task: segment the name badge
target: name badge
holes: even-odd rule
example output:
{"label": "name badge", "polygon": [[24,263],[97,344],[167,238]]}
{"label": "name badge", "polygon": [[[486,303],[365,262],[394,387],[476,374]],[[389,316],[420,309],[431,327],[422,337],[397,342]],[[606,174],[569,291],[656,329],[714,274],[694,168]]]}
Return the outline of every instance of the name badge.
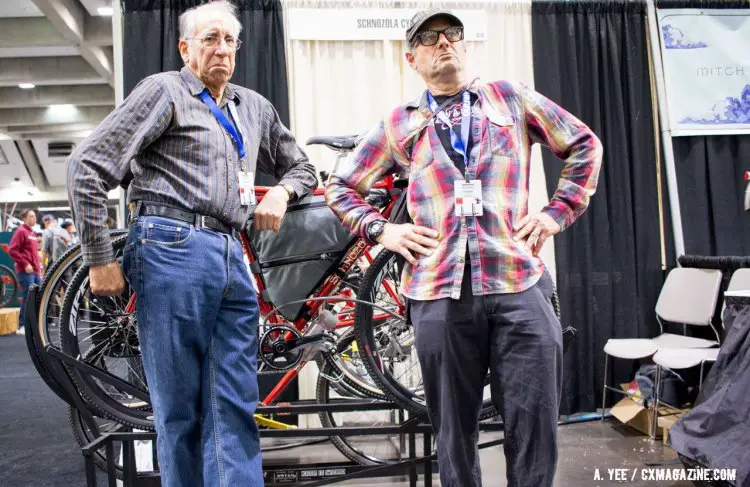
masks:
{"label": "name badge", "polygon": [[455,206],[455,216],[480,216],[483,214],[482,191],[481,180],[458,180],[454,182]]}
{"label": "name badge", "polygon": [[240,197],[240,202],[242,206],[246,206],[255,205],[257,201],[254,189],[254,182],[253,173],[251,172],[240,171],[238,174]]}

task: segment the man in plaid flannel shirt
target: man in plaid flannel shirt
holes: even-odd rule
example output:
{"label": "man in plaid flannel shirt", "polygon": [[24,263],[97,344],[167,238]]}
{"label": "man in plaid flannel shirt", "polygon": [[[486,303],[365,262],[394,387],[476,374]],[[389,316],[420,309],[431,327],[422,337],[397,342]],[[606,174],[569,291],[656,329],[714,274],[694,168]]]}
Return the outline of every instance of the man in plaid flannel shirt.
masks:
{"label": "man in plaid flannel shirt", "polygon": [[[586,125],[548,99],[518,82],[469,83],[464,72],[466,54],[462,21],[446,10],[419,11],[405,34],[410,47],[406,60],[424,79],[427,89],[418,100],[397,108],[368,134],[349,161],[335,170],[326,190],[328,204],[352,231],[406,258],[401,293],[408,298],[430,419],[437,436],[441,486],[481,486],[477,438],[477,418],[489,369],[492,400],[503,417],[508,486],[552,487],[557,463],[556,431],[562,383],[562,331],[551,302],[554,286],[538,254],[546,239],[571,225],[585,210],[596,187],[602,156],[601,142]],[[566,162],[558,186],[548,205],[537,214],[528,214],[530,152],[532,143],[541,143]],[[393,171],[409,175],[407,206],[413,224],[389,223],[362,198],[376,181]]]}

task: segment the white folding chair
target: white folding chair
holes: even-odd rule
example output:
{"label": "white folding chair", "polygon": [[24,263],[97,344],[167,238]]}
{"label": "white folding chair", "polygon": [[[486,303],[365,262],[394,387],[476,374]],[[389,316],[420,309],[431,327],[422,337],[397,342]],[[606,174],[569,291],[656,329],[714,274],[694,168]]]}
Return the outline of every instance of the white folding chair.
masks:
{"label": "white folding chair", "polygon": [[[702,387],[705,363],[715,362],[718,356],[720,347],[713,348],[671,348],[659,349],[652,359],[657,366],[655,386],[655,402],[656,406],[653,410],[652,438],[656,433],[656,423],[659,400],[659,393],[662,371],[662,367],[674,370],[684,370],[700,365],[699,391]],[[727,292],[750,290],[750,268],[738,269],[733,273],[727,288]],[[722,305],[722,317],[724,307]]]}
{"label": "white folding chair", "polygon": [[[721,271],[690,268],[675,268],[669,273],[661,290],[655,309],[660,328],[660,335],[652,339],[609,339],[604,347],[605,357],[602,403],[602,421],[604,420],[606,409],[606,390],[626,394],[619,389],[607,385],[608,362],[610,356],[617,358],[634,360],[650,357],[661,349],[682,348],[708,349],[718,344],[719,336],[712,324],[712,319],[716,308],[722,277]],[[687,326],[710,326],[718,340],[714,341],[686,336]],[[683,324],[683,335],[664,333],[664,323]]]}

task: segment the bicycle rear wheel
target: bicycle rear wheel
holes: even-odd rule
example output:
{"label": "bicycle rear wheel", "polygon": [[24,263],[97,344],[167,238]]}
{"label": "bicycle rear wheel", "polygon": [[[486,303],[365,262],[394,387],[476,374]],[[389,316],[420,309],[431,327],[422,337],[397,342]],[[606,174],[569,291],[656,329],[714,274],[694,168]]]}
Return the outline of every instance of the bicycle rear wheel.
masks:
{"label": "bicycle rear wheel", "polygon": [[[88,266],[83,265],[76,272],[65,295],[60,326],[63,351],[88,365],[110,374],[127,383],[147,397],[148,391],[140,350],[135,312],[131,312],[128,306],[134,295],[128,285],[121,295],[108,297],[94,295],[89,288]],[[74,367],[69,367],[70,376],[82,396],[97,414],[138,429],[154,430],[153,415],[149,404],[119,387],[95,377],[91,374]],[[125,241],[117,239],[114,249],[116,257],[121,257]]]}
{"label": "bicycle rear wheel", "polygon": [[[75,273],[82,264],[82,255],[80,245],[75,245],[69,249],[57,260],[47,270],[37,293],[38,329],[39,342],[42,348],[48,344],[62,349],[59,327],[61,320],[63,300],[68,287]],[[120,246],[125,241],[127,232],[123,229],[109,231],[114,246]]]}

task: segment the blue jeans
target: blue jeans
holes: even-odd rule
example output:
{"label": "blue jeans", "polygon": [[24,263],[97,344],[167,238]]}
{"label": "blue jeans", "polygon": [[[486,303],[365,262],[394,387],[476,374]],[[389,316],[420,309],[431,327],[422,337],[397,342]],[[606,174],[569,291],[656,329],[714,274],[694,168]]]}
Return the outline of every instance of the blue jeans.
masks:
{"label": "blue jeans", "polygon": [[41,285],[41,278],[40,274],[23,272],[18,274],[18,281],[23,293],[23,299],[19,314],[19,329],[23,328],[24,324],[24,309],[29,289],[32,285]]}
{"label": "blue jeans", "polygon": [[137,218],[131,225],[123,257],[123,270],[137,297],[137,317],[141,352],[154,411],[162,486],[263,486],[259,433],[253,416],[258,402],[257,365],[257,330],[259,318],[257,298],[243,259],[242,244],[231,236],[166,218],[149,216]]}

